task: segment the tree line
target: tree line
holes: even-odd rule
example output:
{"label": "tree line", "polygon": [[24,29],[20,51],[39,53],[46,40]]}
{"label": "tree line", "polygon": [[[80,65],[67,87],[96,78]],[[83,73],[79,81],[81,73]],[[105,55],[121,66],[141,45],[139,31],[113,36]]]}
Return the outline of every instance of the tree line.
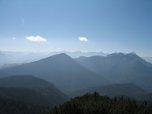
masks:
{"label": "tree line", "polygon": [[145,101],[146,102],[142,102],[136,101],[132,99],[125,97],[118,97],[110,98],[105,96],[101,96],[96,92],[92,94],[85,94],[84,96],[73,98],[69,101],[64,103],[64,104],[54,107],[49,113],[50,114],[152,114],[152,104]]}

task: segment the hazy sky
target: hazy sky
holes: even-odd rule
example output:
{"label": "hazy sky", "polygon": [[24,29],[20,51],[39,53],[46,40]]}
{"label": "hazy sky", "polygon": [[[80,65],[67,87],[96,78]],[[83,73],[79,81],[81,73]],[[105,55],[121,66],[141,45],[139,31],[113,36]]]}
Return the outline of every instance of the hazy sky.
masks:
{"label": "hazy sky", "polygon": [[0,0],[0,50],[32,51],[58,51],[62,50],[75,51],[101,51],[109,53],[116,52],[135,52],[140,55],[147,56],[152,56],[152,0]]}

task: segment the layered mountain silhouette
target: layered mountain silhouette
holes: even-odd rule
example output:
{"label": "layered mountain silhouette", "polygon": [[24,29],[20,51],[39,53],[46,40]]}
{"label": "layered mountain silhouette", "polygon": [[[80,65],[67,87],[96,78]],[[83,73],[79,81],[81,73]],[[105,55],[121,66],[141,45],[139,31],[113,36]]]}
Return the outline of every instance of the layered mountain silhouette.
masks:
{"label": "layered mountain silhouette", "polygon": [[1,68],[12,67],[14,65],[20,64],[27,63],[39,60],[43,58],[44,58],[54,55],[62,53],[66,53],[68,55],[73,58],[76,58],[82,56],[87,56],[102,55],[106,55],[105,53],[101,52],[84,52],[78,51],[74,52],[66,51],[50,52],[22,52],[6,51],[0,51],[0,68],[3,67]]}
{"label": "layered mountain silhouette", "polygon": [[0,70],[0,77],[6,77],[12,75],[25,75],[30,74],[46,80],[52,83],[58,88],[64,92],[66,93],[70,93],[83,89],[97,86],[101,86],[111,84],[122,84],[131,83],[136,85],[146,90],[151,91],[152,89],[152,64],[149,63],[145,61],[145,60],[133,53],[127,54],[120,53],[116,53],[105,56],[80,57],[76,59],[74,59],[67,55],[63,53],[62,54],[58,54],[53,56],[33,62],[15,66],[10,68],[7,68]]}
{"label": "layered mountain silhouette", "polygon": [[58,88],[63,91],[67,93],[73,91],[79,90],[80,89],[89,87],[94,86],[107,84],[109,82],[100,75],[96,74],[96,73],[89,70],[82,66],[76,61],[67,55],[63,53],[61,54],[55,55],[41,60],[13,67],[0,70],[0,77],[5,77],[11,75],[23,75],[30,74],[41,78],[51,82]]}
{"label": "layered mountain silhouette", "polygon": [[34,53],[30,52],[23,52],[9,51],[0,51],[0,67],[2,66],[3,68],[3,65],[14,64],[19,64],[26,63],[42,59],[43,58],[47,57],[51,54],[43,52],[32,52]]}
{"label": "layered mountain silhouette", "polygon": [[2,98],[9,99],[17,101],[21,101],[27,103],[36,105],[49,106],[53,107],[55,105],[62,103],[68,99],[68,97],[57,89],[55,86],[48,82],[42,79],[40,79],[30,75],[24,75],[20,76],[12,76],[0,79],[0,97]]}
{"label": "layered mountain silhouette", "polygon": [[107,56],[99,56],[85,57],[81,57],[76,59],[81,65],[94,72],[98,73],[98,74],[103,76],[107,79],[111,81],[111,83],[132,83],[137,85],[147,90],[152,90],[152,83],[151,85],[152,79],[152,64],[149,63],[135,54],[133,53],[127,54],[119,53],[115,53]]}

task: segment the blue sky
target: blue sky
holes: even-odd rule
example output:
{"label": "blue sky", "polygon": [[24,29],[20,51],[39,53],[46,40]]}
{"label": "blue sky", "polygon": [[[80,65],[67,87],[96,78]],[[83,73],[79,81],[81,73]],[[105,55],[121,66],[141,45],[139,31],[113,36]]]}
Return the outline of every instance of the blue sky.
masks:
{"label": "blue sky", "polygon": [[145,56],[152,56],[152,4],[152,0],[0,0],[0,50],[31,51],[58,51],[62,50],[73,51],[100,51],[108,53],[117,52],[135,52],[140,55]]}

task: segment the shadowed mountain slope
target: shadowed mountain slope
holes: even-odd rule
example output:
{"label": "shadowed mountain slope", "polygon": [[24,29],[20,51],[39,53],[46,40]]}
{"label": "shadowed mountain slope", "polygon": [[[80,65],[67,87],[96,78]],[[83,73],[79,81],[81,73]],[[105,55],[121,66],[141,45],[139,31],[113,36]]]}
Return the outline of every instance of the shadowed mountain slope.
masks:
{"label": "shadowed mountain slope", "polygon": [[82,66],[77,62],[73,59],[67,55],[62,53],[62,54],[55,55],[41,60],[30,63],[17,66],[0,70],[0,77],[5,77],[11,75],[19,75],[24,74],[22,75],[30,74],[41,78],[51,82],[52,83],[58,88],[64,92],[69,92],[81,89],[88,87],[107,84],[108,81],[107,81],[101,76],[91,71],[90,71]]}
{"label": "shadowed mountain slope", "polygon": [[88,69],[99,74],[103,76],[107,79],[111,81],[111,83],[133,83],[142,87],[145,89],[150,90],[151,92],[152,88],[152,83],[151,85],[152,79],[152,64],[149,63],[144,60],[135,54],[133,53],[127,54],[119,53],[115,53],[107,56],[99,56],[85,57],[81,57],[76,59],[79,63]]}
{"label": "shadowed mountain slope", "polygon": [[33,104],[37,105],[54,106],[54,105],[62,103],[68,99],[68,97],[61,92],[54,86],[48,82],[44,80],[37,78],[33,76],[27,75],[24,75],[20,76],[12,76],[0,79],[0,97],[6,98],[8,99],[12,99],[18,101],[24,101],[24,102]]}

